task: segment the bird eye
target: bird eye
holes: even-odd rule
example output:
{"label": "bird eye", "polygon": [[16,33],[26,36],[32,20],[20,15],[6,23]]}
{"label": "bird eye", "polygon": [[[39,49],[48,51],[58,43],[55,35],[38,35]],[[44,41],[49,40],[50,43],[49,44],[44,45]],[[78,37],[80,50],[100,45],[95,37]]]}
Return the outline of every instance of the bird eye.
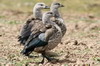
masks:
{"label": "bird eye", "polygon": [[51,12],[47,13],[50,14],[54,14]]}
{"label": "bird eye", "polygon": [[49,13],[52,14],[54,13]]}
{"label": "bird eye", "polygon": [[61,5],[58,3],[54,4],[57,5]]}
{"label": "bird eye", "polygon": [[40,4],[40,6],[43,6],[43,4]]}

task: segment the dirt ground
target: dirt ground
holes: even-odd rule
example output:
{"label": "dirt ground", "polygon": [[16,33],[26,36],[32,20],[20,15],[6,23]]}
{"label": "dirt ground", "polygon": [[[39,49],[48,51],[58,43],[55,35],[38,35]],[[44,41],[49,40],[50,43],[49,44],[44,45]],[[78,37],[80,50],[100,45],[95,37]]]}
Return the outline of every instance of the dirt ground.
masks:
{"label": "dirt ground", "polygon": [[97,17],[87,14],[68,14],[64,15],[65,24],[66,24],[67,31],[65,35],[62,40],[62,43],[57,46],[56,48],[51,51],[52,53],[50,54],[56,55],[53,57],[59,59],[59,61],[54,63],[47,62],[47,59],[43,65],[41,64],[36,64],[36,62],[40,62],[42,59],[42,58],[39,54],[35,53],[31,54],[34,56],[40,56],[38,57],[32,58],[28,58],[20,54],[20,52],[23,48],[23,46],[21,46],[17,40],[18,35],[21,28],[27,18],[28,16],[29,18],[30,12],[29,14],[21,13],[22,12],[9,11],[5,10],[7,11],[0,12],[1,16],[0,17],[0,66],[100,66],[100,19]]}

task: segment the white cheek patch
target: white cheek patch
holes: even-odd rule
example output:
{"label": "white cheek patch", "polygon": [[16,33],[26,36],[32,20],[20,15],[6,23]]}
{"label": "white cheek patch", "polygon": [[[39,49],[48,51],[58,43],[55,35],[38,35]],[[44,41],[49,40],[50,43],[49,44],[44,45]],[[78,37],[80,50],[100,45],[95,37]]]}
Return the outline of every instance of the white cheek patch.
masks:
{"label": "white cheek patch", "polygon": [[43,3],[42,5],[44,6],[41,7],[45,8],[46,4]]}
{"label": "white cheek patch", "polygon": [[45,8],[45,5],[42,7]]}

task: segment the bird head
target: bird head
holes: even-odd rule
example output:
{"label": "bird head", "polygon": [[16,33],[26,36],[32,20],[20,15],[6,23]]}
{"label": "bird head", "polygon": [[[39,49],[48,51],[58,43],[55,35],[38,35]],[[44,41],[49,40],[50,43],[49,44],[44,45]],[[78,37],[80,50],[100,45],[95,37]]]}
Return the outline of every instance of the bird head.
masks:
{"label": "bird head", "polygon": [[43,16],[45,18],[49,18],[54,16],[53,12],[49,12],[51,11],[44,13]]}
{"label": "bird head", "polygon": [[45,15],[47,15],[49,17],[53,17],[53,15],[54,17],[53,12],[46,12]]}
{"label": "bird head", "polygon": [[45,3],[37,3],[34,7],[34,8],[41,9],[49,9],[49,5],[48,7]]}
{"label": "bird head", "polygon": [[[44,13],[42,19],[43,24],[45,24],[45,25],[49,24],[53,26],[55,26],[55,27],[62,35],[61,29],[56,23],[51,21],[50,18],[54,16],[53,12],[49,11],[49,12]],[[50,20],[50,21],[49,22],[49,20]]]}
{"label": "bird head", "polygon": [[51,7],[56,8],[56,9],[62,7],[63,7],[65,6],[60,3],[55,2],[51,4]]}
{"label": "bird head", "polygon": [[54,16],[53,12],[47,11],[49,12],[45,12],[43,15],[42,20],[43,24],[47,24],[50,23],[51,16],[52,18]]}

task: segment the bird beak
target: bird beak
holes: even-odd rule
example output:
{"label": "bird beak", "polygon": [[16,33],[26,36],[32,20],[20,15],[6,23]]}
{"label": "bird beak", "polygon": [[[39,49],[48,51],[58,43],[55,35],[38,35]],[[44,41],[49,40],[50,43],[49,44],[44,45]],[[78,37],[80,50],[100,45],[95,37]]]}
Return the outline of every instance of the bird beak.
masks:
{"label": "bird beak", "polygon": [[64,5],[60,5],[60,7],[64,7]]}
{"label": "bird beak", "polygon": [[51,8],[48,6],[43,7],[46,9],[47,9]]}

